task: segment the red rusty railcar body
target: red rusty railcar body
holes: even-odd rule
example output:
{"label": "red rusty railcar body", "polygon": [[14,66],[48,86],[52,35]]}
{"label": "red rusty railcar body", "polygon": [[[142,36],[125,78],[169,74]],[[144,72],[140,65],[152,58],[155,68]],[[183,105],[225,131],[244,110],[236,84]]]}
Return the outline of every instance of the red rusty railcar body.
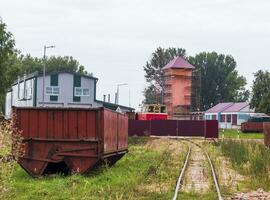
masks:
{"label": "red rusty railcar body", "polygon": [[243,133],[252,132],[258,132],[262,133],[263,131],[263,122],[243,122],[241,125],[241,130]]}
{"label": "red rusty railcar body", "polygon": [[25,149],[25,153],[23,157],[19,158],[19,164],[31,175],[35,177],[42,175],[49,167],[53,168],[61,165],[58,164],[63,162],[70,172],[75,172],[82,173],[86,172],[98,163],[103,161],[107,161],[112,164],[122,157],[128,150],[128,119],[125,115],[102,108],[92,109],[70,108],[16,108],[15,106],[14,111],[16,118],[16,124],[18,129],[22,131],[23,143]]}

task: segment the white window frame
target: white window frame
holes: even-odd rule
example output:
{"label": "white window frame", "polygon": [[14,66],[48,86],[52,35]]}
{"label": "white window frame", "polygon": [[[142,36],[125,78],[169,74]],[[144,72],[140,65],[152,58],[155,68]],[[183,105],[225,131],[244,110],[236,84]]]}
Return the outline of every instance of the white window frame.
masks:
{"label": "white window frame", "polygon": [[[74,87],[74,96],[78,97],[89,96],[90,96],[90,89],[88,88],[78,87]],[[83,94],[83,90],[88,90],[88,94],[86,95]],[[77,94],[78,91],[76,90],[80,89],[81,91],[81,93],[79,94]]]}
{"label": "white window frame", "polygon": [[[74,96],[78,97],[82,96],[82,91],[83,91],[81,87],[74,87]],[[76,90],[81,90],[81,94],[76,94],[79,92]]]}
{"label": "white window frame", "polygon": [[[60,88],[59,86],[47,86],[45,89],[45,95],[52,96],[59,96],[60,94]],[[47,92],[47,88],[51,88],[51,91],[53,92],[49,93]],[[55,88],[56,89],[58,89],[59,91],[58,93],[54,93]]]}
{"label": "white window frame", "polygon": [[18,87],[19,91],[19,98],[18,99],[20,100],[24,100],[25,98],[25,92],[24,88],[20,85],[19,89]]}
{"label": "white window frame", "polygon": [[26,90],[26,95],[25,95],[27,100],[31,100],[32,98],[32,94],[33,90],[32,92],[32,87],[27,87]]}
{"label": "white window frame", "polygon": [[[90,96],[90,89],[88,88],[82,88],[82,95],[85,96]],[[88,94],[85,95],[84,92],[84,90],[88,90]]]}

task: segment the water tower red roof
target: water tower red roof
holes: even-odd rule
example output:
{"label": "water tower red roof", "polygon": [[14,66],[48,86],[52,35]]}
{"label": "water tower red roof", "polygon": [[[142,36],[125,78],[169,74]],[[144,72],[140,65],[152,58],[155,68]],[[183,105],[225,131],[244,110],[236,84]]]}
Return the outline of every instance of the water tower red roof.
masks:
{"label": "water tower red roof", "polygon": [[177,57],[172,60],[166,65],[161,69],[164,69],[162,70],[171,68],[178,69],[176,68],[181,69],[192,69],[196,68],[189,63],[183,58],[179,56]]}

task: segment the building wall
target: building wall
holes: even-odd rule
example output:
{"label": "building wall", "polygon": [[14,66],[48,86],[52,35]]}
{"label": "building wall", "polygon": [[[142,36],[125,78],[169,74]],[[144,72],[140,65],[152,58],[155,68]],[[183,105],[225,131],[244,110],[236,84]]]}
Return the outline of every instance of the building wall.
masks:
{"label": "building wall", "polygon": [[[89,96],[81,96],[78,101],[74,101],[74,74],[66,73],[59,73],[58,76],[58,87],[60,88],[60,92],[56,101],[51,100],[50,96],[53,96],[51,95],[44,95],[44,102],[45,106],[59,107],[97,107],[101,105],[97,103],[95,101],[95,80],[86,77],[80,76],[81,80],[81,86],[79,87],[85,88],[89,88]],[[42,106],[43,104],[43,94],[42,96],[43,89],[42,84],[43,86],[43,77],[41,76],[37,78],[37,106]],[[51,86],[51,75],[50,77],[49,75],[45,77],[45,88]]]}
{"label": "building wall", "polygon": [[25,81],[25,85],[23,81],[18,84],[13,85],[12,88],[12,106],[17,106],[24,107],[33,106],[33,94],[34,82],[34,78],[32,78]]}
{"label": "building wall", "polygon": [[[164,95],[165,94],[164,100],[165,104],[167,107],[168,114],[171,115],[176,107],[183,106],[187,107],[188,108],[191,104],[191,82],[192,70],[190,69],[168,69],[164,71],[165,81]],[[169,93],[171,95],[165,95]]]}
{"label": "building wall", "polygon": [[[49,107],[78,107],[83,108],[98,107],[102,107],[104,103],[100,101],[96,101],[95,96],[96,90],[95,92],[96,79],[91,78],[71,73],[57,73],[59,74],[45,75],[45,92],[47,87],[54,86],[59,87],[60,91],[58,95],[54,94],[47,95],[49,94],[44,93],[44,106]],[[19,85],[17,84],[13,85],[10,93],[9,91],[6,95],[5,114],[7,118],[11,118],[11,110],[12,106],[20,107],[24,107],[33,106],[39,107],[43,106],[43,76],[35,76],[31,78],[26,80],[25,83],[22,80]],[[75,87],[88,88],[89,90],[89,95],[85,96],[75,96],[74,91]],[[120,106],[122,111],[131,111],[130,109]]]}
{"label": "building wall", "polygon": [[172,97],[173,95],[172,105],[173,107],[181,105],[182,106],[190,106],[191,102],[190,98],[191,96],[191,90],[188,88],[191,87],[191,76],[192,72],[191,70],[181,69],[173,69],[172,72],[173,77],[172,86]]}
{"label": "building wall", "polygon": [[5,103],[5,115],[7,118],[11,117],[11,110],[12,106],[23,107],[28,107],[33,106],[34,101],[34,97],[33,93],[34,89],[34,78],[29,79],[25,80],[25,84],[23,80],[19,80],[19,84],[12,85],[11,90],[11,91],[6,94]]}
{"label": "building wall", "polygon": [[187,89],[187,88],[191,86],[190,80],[188,79],[175,77],[173,80],[172,93],[173,98],[172,101],[173,107],[176,106],[180,105],[183,106],[187,105],[188,106],[191,104],[190,97],[189,98],[187,97],[191,95],[191,91]]}
{"label": "building wall", "polygon": [[218,113],[208,113],[206,114],[205,115],[205,119],[208,120],[213,120],[215,117],[217,121],[218,120],[219,122],[220,118],[219,116],[221,115]]}
{"label": "building wall", "polygon": [[[231,113],[221,113],[221,115],[225,115],[225,122],[219,121],[219,128],[229,129],[233,128],[231,129],[236,129],[240,128],[241,124],[244,122],[248,121],[249,117],[250,119],[249,112],[248,113],[240,112],[233,112]],[[237,124],[233,124],[232,118],[233,115],[237,115]],[[231,120],[229,123],[227,120],[227,115],[231,115]]]}

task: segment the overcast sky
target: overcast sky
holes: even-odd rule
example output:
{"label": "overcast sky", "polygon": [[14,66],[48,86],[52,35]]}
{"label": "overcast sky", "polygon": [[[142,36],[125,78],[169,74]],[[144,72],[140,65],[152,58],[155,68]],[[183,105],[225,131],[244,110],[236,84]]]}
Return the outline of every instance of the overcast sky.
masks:
{"label": "overcast sky", "polygon": [[157,47],[179,47],[187,49],[187,55],[194,55],[203,51],[214,51],[225,54],[231,54],[236,60],[238,64],[237,71],[246,77],[250,87],[253,79],[253,73],[260,69],[270,69],[270,0],[173,0],[50,0],[0,0],[0,15],[16,39],[16,47],[24,54],[29,53],[33,56],[42,57],[44,45],[56,45],[55,49],[48,50],[48,55],[69,55],[75,58],[99,79],[98,83],[97,94],[98,99],[102,99],[103,94],[115,94],[117,83],[128,83],[128,86],[122,86],[120,90],[120,104],[129,105],[129,89],[131,106],[137,108],[143,99],[142,92],[145,86],[143,66]]}

